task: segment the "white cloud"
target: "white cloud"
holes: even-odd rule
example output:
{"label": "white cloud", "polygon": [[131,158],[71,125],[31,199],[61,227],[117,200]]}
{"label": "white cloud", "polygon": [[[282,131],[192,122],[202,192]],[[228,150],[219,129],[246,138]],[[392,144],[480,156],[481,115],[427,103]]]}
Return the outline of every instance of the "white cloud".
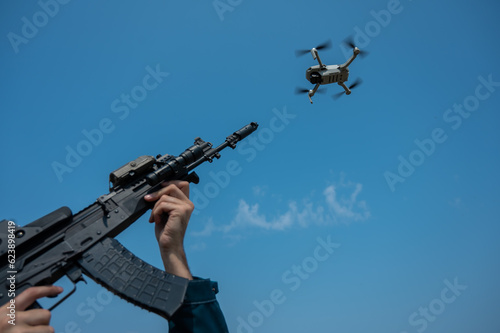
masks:
{"label": "white cloud", "polygon": [[208,245],[204,242],[197,242],[195,243],[190,245],[189,247],[191,251],[202,251],[206,250],[207,246]]}
{"label": "white cloud", "polygon": [[336,187],[332,185],[327,187],[323,192],[325,200],[333,218],[337,221],[342,222],[347,222],[364,220],[370,217],[370,214],[364,201],[358,201],[357,198],[362,189],[362,184],[354,184],[354,189],[348,199],[337,198],[337,194]]}
{"label": "white cloud", "polygon": [[217,228],[214,223],[212,218],[210,218],[206,224],[203,230],[197,232],[195,231],[194,231],[190,233],[194,236],[199,236],[206,237],[210,236],[213,232],[217,230]]}
{"label": "white cloud", "polygon": [[224,232],[228,232],[233,229],[239,227],[246,227],[244,226],[257,227],[262,228],[268,230],[283,230],[291,226],[293,222],[293,217],[292,212],[288,211],[284,214],[279,216],[276,218],[269,221],[264,215],[259,215],[259,204],[255,204],[251,206],[244,201],[245,200],[240,200],[236,216],[229,225],[223,227]]}
{"label": "white cloud", "polygon": [[[217,231],[227,235],[239,229],[250,228],[280,231],[296,227],[300,227],[305,228],[311,225],[328,225],[340,223],[344,224],[348,224],[355,221],[362,221],[370,218],[370,213],[365,201],[359,199],[362,189],[362,185],[358,183],[344,182],[343,176],[339,184],[327,186],[321,193],[320,198],[316,198],[313,194],[301,199],[300,202],[294,201],[289,202],[284,212],[271,215],[264,213],[258,203],[251,204],[241,198],[234,217],[229,224],[216,226],[212,220],[210,219],[203,230],[193,234],[196,236],[208,236]],[[264,199],[261,191],[253,191],[257,198]]]}
{"label": "white cloud", "polygon": [[254,195],[257,196],[265,196],[267,189],[266,187],[260,186],[254,186],[252,189]]}

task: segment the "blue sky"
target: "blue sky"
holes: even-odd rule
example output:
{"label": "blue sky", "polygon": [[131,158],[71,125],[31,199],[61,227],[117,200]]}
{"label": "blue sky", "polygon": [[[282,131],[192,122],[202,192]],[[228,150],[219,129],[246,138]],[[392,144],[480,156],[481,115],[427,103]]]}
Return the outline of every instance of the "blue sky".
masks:
{"label": "blue sky", "polygon": [[[234,151],[224,149],[221,160],[198,167],[201,184],[192,186],[192,198],[197,208],[187,232],[186,248],[192,273],[219,281],[219,299],[231,332],[372,332],[376,333],[451,332],[499,332],[498,310],[500,266],[499,217],[500,80],[498,2],[397,0],[381,1],[262,1],[222,0],[213,2],[121,1],[94,2],[42,0],[38,2],[2,2],[0,13],[1,95],[2,217],[24,225],[64,205],[77,212],[108,191],[108,174],[139,155],[180,154],[197,136],[218,145],[233,131],[255,120],[261,127]],[[89,332],[167,332],[166,320],[118,299],[90,280],[53,313],[52,323],[58,333]],[[349,53],[341,42],[350,35],[369,56],[356,59],[350,67],[350,82],[362,77],[363,84],[336,101],[330,97],[341,90],[337,85],[326,86],[326,94],[316,94],[312,106],[305,95],[294,95],[295,87],[310,87],[304,71],[315,63],[309,54],[296,58],[294,52],[332,40],[332,49],[320,51],[321,60],[330,65],[344,62]],[[122,244],[143,259],[161,268],[154,232],[145,216],[117,237]]]}

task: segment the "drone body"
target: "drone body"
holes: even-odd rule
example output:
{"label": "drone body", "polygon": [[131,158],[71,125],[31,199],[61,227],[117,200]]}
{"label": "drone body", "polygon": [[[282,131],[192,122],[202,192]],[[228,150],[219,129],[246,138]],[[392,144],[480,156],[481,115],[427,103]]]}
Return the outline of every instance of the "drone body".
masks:
{"label": "drone body", "polygon": [[[326,65],[322,63],[318,53],[318,49],[327,48],[330,44],[325,44],[316,48],[311,49],[310,52],[312,55],[313,59],[318,61],[318,65],[309,67],[306,71],[306,79],[310,82],[315,85],[313,89],[310,90],[306,89],[300,89],[296,92],[307,92],[309,99],[312,105],[312,98],[320,86],[333,83],[336,83],[344,88],[344,91],[339,94],[344,94],[348,95],[351,94],[351,89],[360,83],[359,80],[355,82],[348,88],[345,84],[349,77],[349,71],[348,67],[361,52],[361,51],[351,43],[350,44],[353,48],[353,54],[344,64],[338,65]],[[297,56],[305,52],[309,52],[309,50],[304,51],[297,51]]]}
{"label": "drone body", "polygon": [[317,65],[308,68],[306,72],[306,79],[314,84],[318,84],[318,83],[322,85],[339,82],[344,82],[348,80],[349,71],[346,67],[342,69],[339,65],[328,65],[322,68],[321,66]]}

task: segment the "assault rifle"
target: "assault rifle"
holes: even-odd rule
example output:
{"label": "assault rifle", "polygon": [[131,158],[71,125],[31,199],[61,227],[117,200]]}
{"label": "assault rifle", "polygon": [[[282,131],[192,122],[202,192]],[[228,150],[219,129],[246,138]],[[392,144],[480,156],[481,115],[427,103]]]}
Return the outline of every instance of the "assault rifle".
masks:
{"label": "assault rifle", "polygon": [[[68,207],[62,207],[22,227],[16,226],[14,222],[5,220],[0,221],[0,305],[7,303],[16,294],[32,286],[51,285],[65,275],[73,282],[73,289],[50,309],[54,308],[75,292],[77,282],[84,281],[83,273],[122,298],[131,303],[169,319],[182,303],[187,288],[188,280],[165,272],[150,265],[137,257],[120,244],[115,237],[153,207],[154,203],[147,202],[142,198],[147,194],[160,190],[162,182],[172,180],[185,180],[198,184],[199,178],[192,170],[204,162],[220,158],[219,152],[228,146],[234,149],[238,141],[242,140],[257,129],[257,123],[252,122],[226,138],[225,142],[214,149],[211,143],[196,137],[194,144],[177,157],[169,155],[142,156],[118,169],[110,174],[110,193],[101,196],[92,204],[74,215]],[[31,307],[40,308],[39,304],[35,302]]]}

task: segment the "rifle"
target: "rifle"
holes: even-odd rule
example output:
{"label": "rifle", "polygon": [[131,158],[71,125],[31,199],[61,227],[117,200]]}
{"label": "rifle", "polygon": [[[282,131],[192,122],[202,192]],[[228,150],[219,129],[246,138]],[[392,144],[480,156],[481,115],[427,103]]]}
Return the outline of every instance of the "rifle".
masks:
{"label": "rifle", "polygon": [[[170,155],[142,156],[112,172],[109,177],[110,183],[109,193],[101,196],[92,204],[74,215],[68,207],[62,207],[22,227],[16,226],[13,221],[2,220],[0,224],[0,304],[5,304],[19,293],[32,286],[50,285],[66,275],[73,284],[73,289],[49,309],[54,308],[75,292],[77,282],[84,281],[84,274],[125,300],[142,308],[160,315],[168,320],[183,302],[188,280],[165,272],[156,268],[137,257],[124,247],[114,238],[155,205],[143,199],[145,195],[160,190],[162,182],[172,180],[184,180],[197,184],[200,178],[192,170],[204,162],[212,162],[214,158],[220,159],[220,151],[229,146],[234,149],[238,141],[242,140],[257,129],[259,124],[252,122],[226,138],[225,142],[215,148],[200,138],[196,138],[194,144],[177,157]],[[30,307],[39,309],[41,305],[36,302]]]}

